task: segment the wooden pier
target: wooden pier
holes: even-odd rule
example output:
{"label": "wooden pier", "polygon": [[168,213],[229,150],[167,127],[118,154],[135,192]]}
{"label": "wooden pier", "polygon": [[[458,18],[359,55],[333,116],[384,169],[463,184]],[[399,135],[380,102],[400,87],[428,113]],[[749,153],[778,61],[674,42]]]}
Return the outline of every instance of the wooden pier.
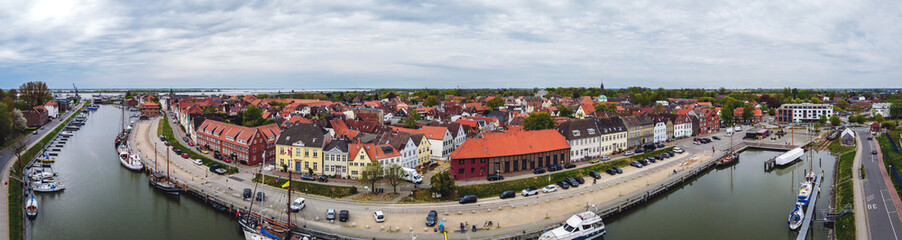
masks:
{"label": "wooden pier", "polygon": [[811,223],[814,218],[814,211],[817,200],[818,194],[820,190],[820,184],[822,180],[823,173],[817,176],[812,189],[813,190],[809,199],[809,203],[805,212],[804,221],[803,219],[803,224],[799,230],[799,234],[797,236],[796,240],[802,240],[806,239],[808,233],[811,227]]}

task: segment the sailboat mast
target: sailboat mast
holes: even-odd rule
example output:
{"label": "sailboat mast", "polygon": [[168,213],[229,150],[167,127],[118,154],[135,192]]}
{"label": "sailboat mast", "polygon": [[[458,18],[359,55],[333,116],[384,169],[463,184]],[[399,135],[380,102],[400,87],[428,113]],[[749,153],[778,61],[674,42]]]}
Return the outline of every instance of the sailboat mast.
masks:
{"label": "sailboat mast", "polygon": [[289,172],[288,191],[288,210],[287,215],[288,221],[287,219],[288,225],[287,223],[288,229],[287,234],[285,239],[290,239],[292,233],[291,228],[292,230],[291,219],[291,206],[293,203],[291,200],[291,193],[292,189],[291,184],[292,180],[292,176],[291,172]]}

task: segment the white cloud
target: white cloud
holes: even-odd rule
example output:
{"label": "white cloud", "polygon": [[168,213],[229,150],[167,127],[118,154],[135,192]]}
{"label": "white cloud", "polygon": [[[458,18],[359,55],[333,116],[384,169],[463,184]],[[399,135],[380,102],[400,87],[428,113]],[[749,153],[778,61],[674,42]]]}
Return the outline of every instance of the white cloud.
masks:
{"label": "white cloud", "polygon": [[902,3],[893,1],[716,1],[712,2],[682,1],[647,2],[625,1],[563,1],[541,2],[461,1],[299,1],[121,2],[98,0],[94,1],[13,1],[0,3],[0,22],[10,23],[0,36],[0,72],[16,73],[9,86],[28,80],[46,80],[54,87],[67,87],[71,81],[81,81],[101,87],[158,87],[162,85],[189,87],[474,87],[593,86],[603,77],[607,86],[688,87],[840,87],[899,87],[902,27],[890,23],[902,21]]}

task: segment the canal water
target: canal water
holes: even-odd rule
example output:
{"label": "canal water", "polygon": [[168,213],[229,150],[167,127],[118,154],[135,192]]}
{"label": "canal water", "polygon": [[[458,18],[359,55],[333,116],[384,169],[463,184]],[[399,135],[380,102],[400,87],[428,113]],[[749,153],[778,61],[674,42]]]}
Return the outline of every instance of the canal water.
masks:
{"label": "canal water", "polygon": [[[234,239],[243,239],[233,219],[186,196],[177,197],[167,196],[151,188],[145,175],[128,171],[120,165],[113,143],[119,129],[120,109],[105,104],[95,112],[91,112],[85,125],[70,138],[58,157],[53,170],[59,173],[66,187],[63,192],[37,195],[37,200],[40,208],[38,218],[25,222],[27,239]],[[134,112],[125,112],[128,116]]]}
{"label": "canal water", "polygon": [[[781,154],[782,152],[755,150],[748,150],[741,153],[740,162],[726,169],[713,170],[688,183],[681,188],[637,208],[622,216],[605,220],[608,233],[604,239],[795,239],[798,233],[790,230],[787,223],[788,216],[793,209],[800,185],[804,177],[804,171],[808,169],[808,153],[792,165],[785,168],[778,168],[769,172],[764,171],[763,162]],[[831,187],[833,182],[832,175],[835,159],[826,151],[813,153],[813,167],[819,174],[822,169],[825,175],[815,209],[816,217],[820,214],[819,210],[828,208]],[[809,239],[824,239],[828,229],[818,222],[813,222],[813,231],[809,232]]]}

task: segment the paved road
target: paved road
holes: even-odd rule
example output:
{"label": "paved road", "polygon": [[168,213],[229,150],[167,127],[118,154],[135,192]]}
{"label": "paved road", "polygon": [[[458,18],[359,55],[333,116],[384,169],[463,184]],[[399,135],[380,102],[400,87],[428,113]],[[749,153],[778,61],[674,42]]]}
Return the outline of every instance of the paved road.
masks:
{"label": "paved road", "polygon": [[[23,140],[26,145],[34,143],[40,140],[50,131],[56,127],[64,120],[74,112],[70,111],[60,116],[52,121],[43,127],[45,128],[39,131],[37,135],[33,134],[30,134]],[[5,166],[11,159],[15,154],[12,146],[0,151],[0,166]],[[73,109],[77,109],[80,105],[73,108]]]}
{"label": "paved road", "polygon": [[864,194],[865,204],[867,211],[865,212],[868,227],[867,232],[871,239],[902,239],[902,222],[899,217],[898,211],[894,205],[891,194],[895,194],[894,190],[888,188],[883,176],[886,172],[881,170],[881,161],[877,158],[879,157],[871,152],[876,149],[874,140],[867,140],[867,136],[871,136],[866,130],[860,129],[856,131],[862,146],[861,161],[864,167],[867,178],[861,181]]}

